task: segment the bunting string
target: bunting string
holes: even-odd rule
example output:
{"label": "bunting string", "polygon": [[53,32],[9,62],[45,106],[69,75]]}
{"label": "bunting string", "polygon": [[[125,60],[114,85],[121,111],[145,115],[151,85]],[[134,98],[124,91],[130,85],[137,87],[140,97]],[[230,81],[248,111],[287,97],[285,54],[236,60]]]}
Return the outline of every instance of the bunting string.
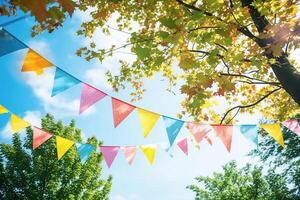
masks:
{"label": "bunting string", "polygon": [[[10,123],[12,132],[17,133],[28,127],[33,127],[33,136],[32,149],[34,150],[38,148],[50,138],[55,137],[57,152],[57,159],[60,160],[73,145],[75,145],[82,164],[84,164],[92,152],[94,152],[98,147],[103,156],[108,168],[110,168],[119,151],[121,150],[128,164],[131,165],[136,155],[138,148],[142,151],[150,165],[152,165],[154,161],[157,149],[159,146],[168,153],[174,142],[178,147],[187,157],[189,152],[188,141],[193,142],[197,148],[197,145],[205,138],[209,144],[212,145],[211,137],[212,137],[211,133],[215,133],[216,136],[219,137],[224,144],[228,152],[230,152],[232,139],[233,126],[229,125],[225,126],[213,126],[191,123],[186,126],[192,134],[182,139],[175,139],[183,124],[168,118],[165,123],[167,128],[168,137],[170,145],[166,145],[167,142],[152,144],[129,146],[96,146],[91,144],[78,142],[76,141],[70,140],[61,136],[57,136],[31,124],[13,113],[2,105],[0,105],[0,114],[10,114]],[[245,125],[240,126],[239,132],[255,144],[258,145],[258,128],[260,127],[268,133],[283,147],[285,146],[281,129],[281,125],[279,123],[275,124],[260,124],[259,126]],[[282,125],[294,132],[299,136],[300,125],[297,119],[293,119],[282,122]]]}

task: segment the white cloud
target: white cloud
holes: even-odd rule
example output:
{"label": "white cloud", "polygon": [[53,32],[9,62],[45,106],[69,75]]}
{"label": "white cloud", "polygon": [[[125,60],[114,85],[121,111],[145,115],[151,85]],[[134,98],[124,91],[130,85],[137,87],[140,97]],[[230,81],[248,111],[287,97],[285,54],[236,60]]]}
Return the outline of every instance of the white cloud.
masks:
{"label": "white cloud", "polygon": [[[38,111],[26,111],[24,117],[21,118],[23,119],[31,124],[35,126],[40,127],[41,121],[41,113]],[[10,123],[10,119],[2,130],[1,133],[1,135],[7,138],[12,137],[13,133],[11,129]],[[20,132],[23,133],[25,129]]]}
{"label": "white cloud", "polygon": [[108,83],[106,80],[105,71],[106,70],[99,68],[101,67],[94,67],[86,71],[86,76],[85,76],[88,82],[97,87],[104,88],[107,90],[112,90],[112,88]]}

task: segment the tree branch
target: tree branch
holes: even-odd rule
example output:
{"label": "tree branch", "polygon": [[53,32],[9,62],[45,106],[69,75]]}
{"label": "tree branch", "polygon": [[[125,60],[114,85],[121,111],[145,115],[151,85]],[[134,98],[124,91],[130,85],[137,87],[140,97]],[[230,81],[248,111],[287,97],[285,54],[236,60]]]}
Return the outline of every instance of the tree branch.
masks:
{"label": "tree branch", "polygon": [[[224,115],[220,123],[222,126],[222,124],[226,118],[229,113],[236,109],[238,109],[238,111],[241,109],[252,107],[258,104],[263,101],[263,100],[267,98],[274,93],[280,90],[281,88],[280,86],[279,88],[275,88],[277,89],[271,91],[265,95],[257,101],[251,104],[247,105],[239,105],[232,108],[227,111]],[[236,116],[238,112],[234,115],[234,117]],[[230,120],[231,121],[233,118]]]}
{"label": "tree branch", "polygon": [[242,74],[236,74],[224,73],[220,73],[220,75],[225,76],[230,76],[241,77],[246,78],[252,80],[258,81],[263,83],[272,85],[276,86],[280,86],[280,83],[276,82],[270,82],[262,80],[255,78]]}

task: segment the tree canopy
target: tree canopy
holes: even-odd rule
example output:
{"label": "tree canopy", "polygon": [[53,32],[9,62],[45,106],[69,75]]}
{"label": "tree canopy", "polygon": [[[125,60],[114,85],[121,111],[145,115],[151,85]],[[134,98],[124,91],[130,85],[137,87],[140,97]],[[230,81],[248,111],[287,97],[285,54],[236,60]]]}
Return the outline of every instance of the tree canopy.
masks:
{"label": "tree canopy", "polygon": [[[135,60],[131,62],[120,60],[120,74],[115,75],[108,71],[108,80],[115,90],[125,87],[125,83],[130,83],[134,90],[132,93],[133,99],[140,98],[144,92],[143,83],[144,78],[149,78],[160,72],[169,82],[171,88],[181,80],[181,92],[187,96],[182,103],[184,110],[179,117],[185,114],[190,115],[196,120],[219,121],[229,123],[238,111],[252,113],[259,111],[265,117],[282,120],[292,116],[299,112],[300,98],[300,75],[298,63],[291,57],[291,53],[299,47],[299,33],[298,0],[286,0],[282,1],[274,0],[201,0],[197,1],[185,0],[132,0],[124,1],[116,0],[108,1],[102,0],[96,1],[80,0],[75,3],[71,0],[47,1],[26,1],[6,0],[7,5],[2,13],[9,14],[9,4],[15,8],[20,8],[25,12],[30,11],[36,18],[38,23],[33,29],[33,35],[37,34],[46,29],[50,31],[62,25],[68,13],[72,15],[74,9],[89,12],[93,19],[82,23],[78,34],[92,39],[90,45],[79,49],[76,54],[83,57],[87,60],[97,59],[101,62],[109,56],[115,56],[119,49],[126,49],[135,55]],[[108,49],[101,49],[93,40],[94,33],[98,28],[108,35],[112,24],[119,30],[127,32],[129,37],[127,44],[117,44]],[[229,106],[223,116],[218,115],[213,106],[217,103],[216,95],[225,98]],[[39,6],[43,12],[36,12]]]}
{"label": "tree canopy", "polygon": [[[26,131],[26,136],[23,143],[18,133],[13,134],[12,144],[6,144],[0,143],[0,197],[7,200],[28,199],[100,199],[98,200],[109,199],[112,177],[110,177],[106,180],[101,177],[102,169],[101,164],[103,159],[102,156],[95,152],[92,153],[86,162],[82,164],[75,147],[72,147],[64,156],[60,161],[57,158],[55,139],[51,138],[35,150],[32,150],[32,140],[33,130],[29,127]],[[61,121],[56,123],[51,115],[48,115],[42,119],[42,127],[44,130],[66,138],[82,142],[81,131],[75,127],[75,122],[73,121],[67,126],[63,126]],[[99,145],[101,144],[93,137],[87,140],[89,144]]]}

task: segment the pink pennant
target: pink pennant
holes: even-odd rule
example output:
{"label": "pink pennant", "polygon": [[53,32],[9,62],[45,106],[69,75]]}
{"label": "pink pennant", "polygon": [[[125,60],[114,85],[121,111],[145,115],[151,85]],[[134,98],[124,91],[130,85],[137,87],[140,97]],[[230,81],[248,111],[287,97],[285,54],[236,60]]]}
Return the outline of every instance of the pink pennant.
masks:
{"label": "pink pennant", "polygon": [[105,161],[108,167],[109,169],[111,165],[118,153],[118,151],[120,147],[118,146],[100,146],[100,149],[103,155]]}
{"label": "pink pennant", "polygon": [[210,145],[212,145],[212,141],[211,138],[206,135],[204,138],[205,138]]}
{"label": "pink pennant", "polygon": [[115,98],[112,98],[113,117],[114,119],[114,127],[116,127],[132,112],[135,108],[134,106],[122,101]]}
{"label": "pink pennant", "polygon": [[42,144],[53,136],[54,135],[52,135],[45,131],[36,127],[33,127],[33,150],[40,146]]}
{"label": "pink pennant", "polygon": [[289,129],[293,132],[297,134],[299,137],[300,135],[300,124],[299,124],[297,119],[291,119],[286,121],[281,123],[285,126],[285,127]]}
{"label": "pink pennant", "polygon": [[192,133],[194,137],[197,142],[198,143],[202,141],[203,139],[207,134],[208,133],[212,130],[211,126],[207,125],[204,125],[193,122],[188,122],[186,126],[190,131]]}
{"label": "pink pennant", "polygon": [[213,127],[218,137],[220,137],[220,138],[224,144],[228,151],[229,153],[231,149],[232,136],[233,126],[231,125],[213,125]]}
{"label": "pink pennant", "polygon": [[136,153],[136,147],[134,146],[129,146],[125,147],[122,149],[125,157],[129,165],[131,165],[135,157]]}
{"label": "pink pennant", "polygon": [[177,144],[182,151],[187,155],[188,155],[188,145],[187,138],[183,138],[185,139],[181,139],[181,140],[177,142]]}
{"label": "pink pennant", "polygon": [[80,102],[80,114],[83,112],[92,105],[96,103],[98,101],[105,97],[107,94],[85,83],[82,83],[82,90]]}

